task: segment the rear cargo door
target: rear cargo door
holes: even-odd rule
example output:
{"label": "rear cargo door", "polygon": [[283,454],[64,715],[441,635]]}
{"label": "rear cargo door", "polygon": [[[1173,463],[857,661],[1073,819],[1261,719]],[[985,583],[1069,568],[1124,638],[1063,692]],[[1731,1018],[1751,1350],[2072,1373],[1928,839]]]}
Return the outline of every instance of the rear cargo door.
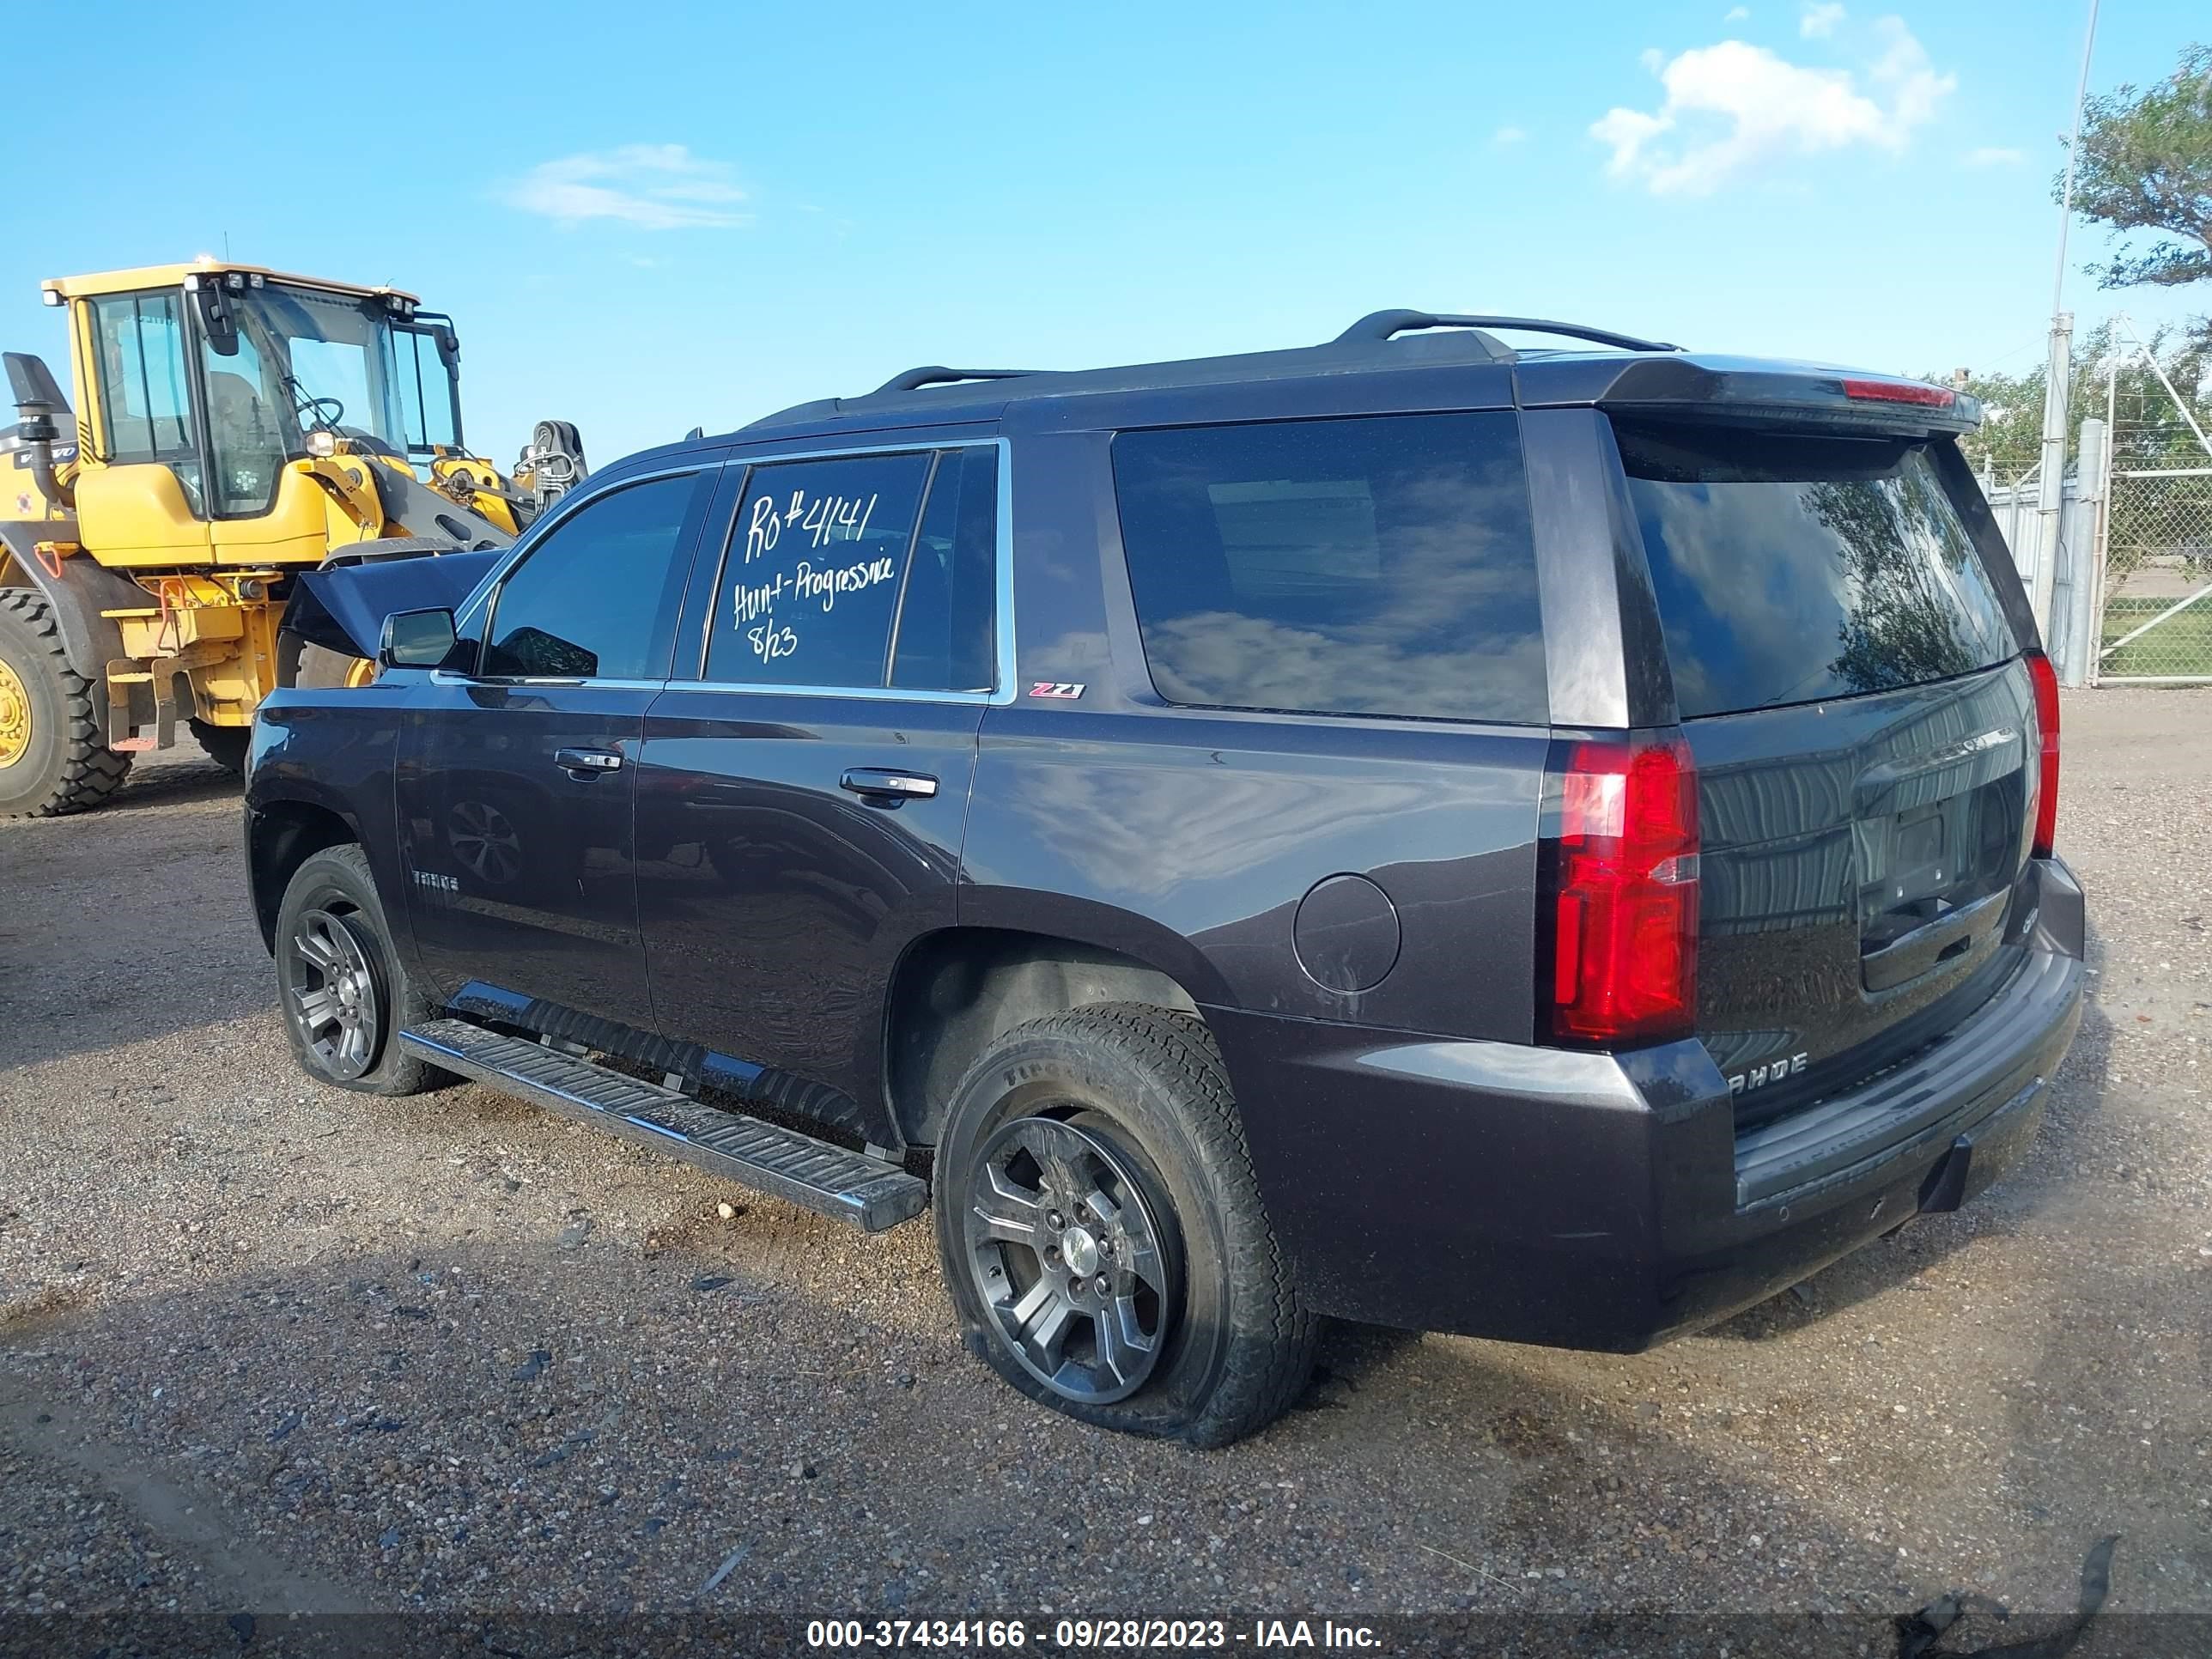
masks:
{"label": "rear cargo door", "polygon": [[1698,766],[1703,855],[1699,1032],[1737,1095],[1739,1122],[1758,1122],[1848,1086],[1930,1042],[1994,990],[2009,966],[2032,831],[2039,747],[2032,686],[2003,602],[2010,567],[1975,545],[1954,493],[1972,485],[1934,439],[1642,422],[1617,417],[1614,424],[1650,569],[1679,707]]}

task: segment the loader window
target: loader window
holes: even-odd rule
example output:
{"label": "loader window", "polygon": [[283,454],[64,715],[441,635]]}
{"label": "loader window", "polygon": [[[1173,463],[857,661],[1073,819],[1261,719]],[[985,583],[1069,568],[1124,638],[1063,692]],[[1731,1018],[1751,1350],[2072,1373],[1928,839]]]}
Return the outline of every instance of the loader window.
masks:
{"label": "loader window", "polygon": [[210,513],[216,518],[256,517],[271,508],[286,455],[286,441],[271,395],[281,398],[252,341],[241,331],[231,356],[217,354],[210,343],[203,344],[203,368],[206,379],[210,428]]}
{"label": "loader window", "polygon": [[367,345],[347,341],[296,337],[288,342],[299,401],[322,400],[301,412],[302,428],[322,422],[363,429],[379,436],[386,436],[371,397]]}
{"label": "loader window", "polygon": [[302,453],[304,434],[318,427],[335,428],[346,434],[371,437],[396,450],[408,443],[400,421],[389,335],[392,324],[383,307],[368,300],[276,283],[247,289],[236,301],[242,339],[252,342],[274,372],[268,389],[290,454]]}
{"label": "loader window", "polygon": [[106,459],[116,463],[176,463],[189,492],[198,488],[197,447],[189,398],[181,295],[162,291],[100,296],[92,301],[100,371],[99,378]]}
{"label": "loader window", "polygon": [[458,447],[459,444],[453,378],[440,353],[435,337],[425,330],[402,327],[390,330],[385,337],[388,361],[385,368],[398,406],[407,452],[412,456],[428,456],[435,447]]}

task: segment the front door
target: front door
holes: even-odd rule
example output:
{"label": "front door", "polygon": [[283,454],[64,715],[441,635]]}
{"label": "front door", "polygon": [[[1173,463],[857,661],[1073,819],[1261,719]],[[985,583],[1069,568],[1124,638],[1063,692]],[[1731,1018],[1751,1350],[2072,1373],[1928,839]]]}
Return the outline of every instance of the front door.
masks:
{"label": "front door", "polygon": [[639,777],[640,906],[654,999],[665,1033],[830,1088],[801,1095],[810,1110],[883,1145],[896,1145],[880,1085],[882,993],[901,955],[918,937],[953,922],[961,845],[981,714],[1000,679],[994,654],[998,447],[980,444],[753,466],[714,579],[702,675],[693,684],[677,678],[647,712]]}
{"label": "front door", "polygon": [[632,802],[644,712],[665,682],[690,558],[719,472],[712,466],[617,485],[592,495],[551,522],[494,588],[479,633],[481,657],[474,675],[436,674],[422,689],[402,740],[396,791],[410,915],[422,969],[438,995],[450,1000],[472,981],[514,996],[652,1030],[653,1013],[637,925]]}

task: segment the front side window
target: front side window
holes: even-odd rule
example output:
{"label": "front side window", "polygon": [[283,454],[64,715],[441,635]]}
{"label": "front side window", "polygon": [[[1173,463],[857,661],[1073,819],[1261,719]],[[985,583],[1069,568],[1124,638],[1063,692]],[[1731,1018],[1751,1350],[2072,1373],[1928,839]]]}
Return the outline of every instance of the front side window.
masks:
{"label": "front side window", "polygon": [[708,471],[654,479],[615,489],[574,509],[552,526],[501,583],[493,600],[480,672],[487,678],[657,679],[667,674],[675,617],[690,551],[712,494],[714,473]]}
{"label": "front side window", "polygon": [[706,678],[732,684],[866,688],[883,685],[894,617],[934,459],[927,451],[771,464],[753,467],[730,533],[708,643]]}
{"label": "front side window", "polygon": [[1156,688],[1169,702],[1195,706],[1539,724],[1547,718],[1545,657],[1529,512],[1516,416],[1502,411],[1124,431],[1113,442],[1113,465],[1124,545],[1143,646]]}

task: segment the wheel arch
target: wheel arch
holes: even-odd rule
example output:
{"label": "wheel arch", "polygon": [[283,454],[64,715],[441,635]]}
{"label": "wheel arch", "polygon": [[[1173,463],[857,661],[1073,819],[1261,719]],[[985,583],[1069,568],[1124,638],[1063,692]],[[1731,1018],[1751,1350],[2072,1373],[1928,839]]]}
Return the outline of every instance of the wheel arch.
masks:
{"label": "wheel arch", "polygon": [[264,949],[274,954],[276,922],[284,894],[295,872],[312,854],[332,846],[362,843],[356,826],[343,813],[328,805],[304,799],[289,798],[256,803],[249,809],[246,834],[249,881],[252,907]]}
{"label": "wheel arch", "polygon": [[895,969],[886,1002],[884,1073],[890,1111],[908,1145],[934,1146],[953,1087],[975,1059],[1004,1033],[1039,1017],[1098,1004],[1138,1002],[1201,1015],[1199,999],[1182,978],[1156,963],[1121,949],[1073,936],[997,927],[959,926],[926,935],[910,946]]}
{"label": "wheel arch", "polygon": [[74,521],[0,521],[0,587],[31,587],[45,599],[58,627],[70,666],[96,685],[105,685],[107,663],[125,654],[119,626],[102,611],[131,609],[150,604],[150,595],[135,582],[84,556],[71,556],[58,561],[58,574],[41,562],[33,550],[41,541],[72,541],[77,533]]}

